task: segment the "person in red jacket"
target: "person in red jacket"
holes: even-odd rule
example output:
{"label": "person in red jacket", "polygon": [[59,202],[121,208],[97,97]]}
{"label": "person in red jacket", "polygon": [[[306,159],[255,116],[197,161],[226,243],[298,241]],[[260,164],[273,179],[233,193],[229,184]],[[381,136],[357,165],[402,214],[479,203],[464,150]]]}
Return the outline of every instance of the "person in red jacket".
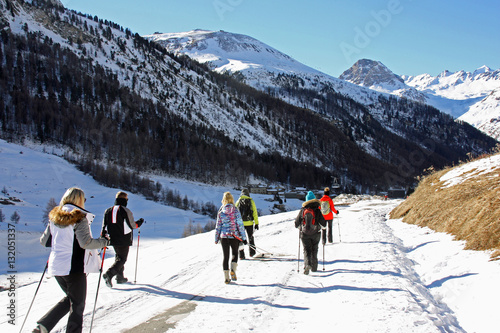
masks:
{"label": "person in red jacket", "polygon": [[324,190],[324,196],[320,200],[321,207],[321,211],[327,224],[327,230],[325,229],[322,230],[322,241],[325,245],[327,237],[327,231],[328,233],[328,242],[333,244],[333,235],[332,231],[333,213],[338,214],[340,213],[335,208],[332,200],[329,195],[330,195],[330,190],[327,186]]}

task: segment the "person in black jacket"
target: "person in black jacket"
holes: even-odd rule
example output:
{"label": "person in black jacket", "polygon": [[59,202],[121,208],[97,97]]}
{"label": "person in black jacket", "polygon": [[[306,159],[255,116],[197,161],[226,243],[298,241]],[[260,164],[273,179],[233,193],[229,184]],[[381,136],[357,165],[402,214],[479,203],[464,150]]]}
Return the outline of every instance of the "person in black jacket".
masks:
{"label": "person in black jacket", "polygon": [[[303,203],[300,211],[295,220],[295,227],[300,229],[300,236],[303,245],[304,263],[304,274],[308,275],[310,271],[316,272],[318,265],[317,252],[318,254],[318,245],[321,238],[321,230],[326,227],[326,222],[320,210],[320,201],[315,196],[313,192],[309,191],[306,197],[306,202]],[[307,219],[310,219],[309,223],[307,223]]]}
{"label": "person in black jacket", "polygon": [[128,258],[129,248],[132,244],[133,240],[133,230],[141,226],[144,221],[142,218],[135,222],[132,212],[126,207],[128,202],[128,197],[127,193],[121,191],[116,194],[115,205],[107,209],[104,214],[102,231],[101,235],[109,235],[110,243],[113,247],[115,252],[115,261],[111,267],[103,274],[103,278],[108,287],[112,287],[112,279],[115,275],[118,284],[125,283],[129,280],[124,275],[124,266]]}

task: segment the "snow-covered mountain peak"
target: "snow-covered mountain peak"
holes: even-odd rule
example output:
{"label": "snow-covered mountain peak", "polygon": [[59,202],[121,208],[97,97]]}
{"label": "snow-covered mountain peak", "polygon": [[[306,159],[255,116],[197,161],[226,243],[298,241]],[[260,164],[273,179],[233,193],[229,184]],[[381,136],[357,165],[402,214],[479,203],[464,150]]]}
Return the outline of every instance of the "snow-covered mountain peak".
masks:
{"label": "snow-covered mountain peak", "polygon": [[474,77],[480,74],[491,72],[493,71],[492,69],[485,65],[483,65],[474,71],[473,74]]}
{"label": "snow-covered mountain peak", "polygon": [[[197,29],[187,32],[169,33],[146,35],[145,38],[152,40],[162,45],[169,51],[176,54],[185,54],[203,63],[208,63],[215,70],[221,72],[234,72],[263,67],[273,72],[283,69],[292,70],[298,67],[302,69],[306,67],[285,54],[249,36],[223,31],[213,31]],[[309,72],[314,70],[309,68]]]}

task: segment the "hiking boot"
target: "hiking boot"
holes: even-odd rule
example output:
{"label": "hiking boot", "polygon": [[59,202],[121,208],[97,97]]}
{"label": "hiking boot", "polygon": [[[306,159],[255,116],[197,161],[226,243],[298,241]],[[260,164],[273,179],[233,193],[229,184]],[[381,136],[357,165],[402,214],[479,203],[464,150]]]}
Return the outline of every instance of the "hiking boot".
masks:
{"label": "hiking boot", "polygon": [[117,284],[123,284],[128,282],[128,279],[127,278],[122,276],[123,277],[117,277],[116,280]]}
{"label": "hiking boot", "polygon": [[229,284],[231,280],[230,279],[229,274],[229,270],[224,270],[225,284]]}
{"label": "hiking boot", "polygon": [[109,273],[105,273],[103,274],[103,278],[105,281],[106,286],[108,286],[110,288],[112,288],[113,284],[112,286],[112,277],[107,274]]}
{"label": "hiking boot", "polygon": [[307,275],[308,275],[310,270],[310,266],[308,265],[307,264],[304,268],[304,274]]}
{"label": "hiking boot", "polygon": [[31,332],[34,333],[48,333],[48,331],[43,325],[39,324],[38,324],[36,328]]}
{"label": "hiking boot", "polygon": [[233,281],[237,281],[236,271],[237,267],[237,263],[233,262],[231,264],[231,273],[230,271],[231,278]]}

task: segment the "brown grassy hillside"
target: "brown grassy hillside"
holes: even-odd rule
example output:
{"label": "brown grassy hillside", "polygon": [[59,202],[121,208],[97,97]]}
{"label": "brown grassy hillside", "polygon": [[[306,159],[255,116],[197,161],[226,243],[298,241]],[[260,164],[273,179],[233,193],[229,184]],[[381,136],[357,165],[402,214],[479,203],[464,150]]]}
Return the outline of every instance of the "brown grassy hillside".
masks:
{"label": "brown grassy hillside", "polygon": [[[404,222],[421,226],[426,226],[436,231],[449,233],[455,235],[455,239],[466,241],[466,249],[479,250],[494,250],[492,257],[500,257],[500,152],[490,156],[433,173],[426,177],[421,181],[413,194],[390,213],[391,218],[403,218]],[[452,175],[450,182],[445,179]],[[456,180],[458,183],[449,183]]]}

